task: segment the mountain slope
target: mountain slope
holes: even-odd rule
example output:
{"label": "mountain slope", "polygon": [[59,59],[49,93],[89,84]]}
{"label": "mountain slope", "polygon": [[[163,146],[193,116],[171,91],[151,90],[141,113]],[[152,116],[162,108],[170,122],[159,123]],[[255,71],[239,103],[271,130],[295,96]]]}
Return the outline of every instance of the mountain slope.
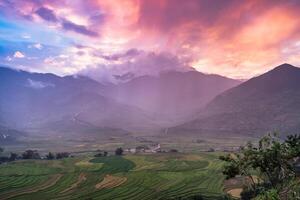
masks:
{"label": "mountain slope", "polygon": [[160,117],[164,117],[167,119],[181,118],[185,119],[195,111],[202,107],[217,95],[226,90],[240,84],[239,81],[216,75],[207,75],[196,71],[182,72],[177,72],[173,71],[160,74],[158,77],[154,77],[146,76],[135,78],[126,83],[117,85],[109,91],[109,95],[113,98],[119,101],[127,104],[136,106],[142,109],[155,114]]}
{"label": "mountain slope", "polygon": [[16,143],[19,138],[23,137],[27,134],[23,132],[17,130],[11,129],[7,127],[0,125],[0,144],[3,144]]}
{"label": "mountain slope", "polygon": [[300,68],[287,64],[283,64],[268,72],[260,76],[253,78],[246,82],[219,95],[204,108],[201,112],[197,119],[172,129],[174,132],[179,132],[209,133],[244,134],[255,135],[277,130],[286,133],[296,133],[300,128]]}
{"label": "mountain slope", "polygon": [[126,129],[130,129],[136,126],[152,126],[152,121],[144,112],[139,109],[119,103],[102,95],[105,87],[97,82],[85,77],[74,77],[70,76],[64,77],[59,77],[52,74],[48,74],[30,73],[22,71],[17,71],[6,68],[0,68],[0,77],[1,81],[0,90],[0,118],[8,127],[12,127],[18,129],[44,129],[52,131],[83,131],[90,128],[94,129],[98,127],[109,127]]}

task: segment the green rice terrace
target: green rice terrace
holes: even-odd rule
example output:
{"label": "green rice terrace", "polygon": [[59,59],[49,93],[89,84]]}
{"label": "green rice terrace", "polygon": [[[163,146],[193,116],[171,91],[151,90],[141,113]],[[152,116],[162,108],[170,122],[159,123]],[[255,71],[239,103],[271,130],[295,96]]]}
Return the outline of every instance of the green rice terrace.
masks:
{"label": "green rice terrace", "polygon": [[223,163],[218,159],[217,153],[182,154],[184,153],[162,153],[160,154],[139,155],[135,154],[123,156],[94,157],[87,155],[80,156],[58,160],[22,160],[0,165],[0,199],[17,199],[22,200],[26,199],[30,200],[39,199],[111,199],[126,200],[130,199],[134,200],[173,199],[185,199],[200,195],[204,199],[223,199],[224,195],[224,190],[223,186],[224,178],[221,172]]}

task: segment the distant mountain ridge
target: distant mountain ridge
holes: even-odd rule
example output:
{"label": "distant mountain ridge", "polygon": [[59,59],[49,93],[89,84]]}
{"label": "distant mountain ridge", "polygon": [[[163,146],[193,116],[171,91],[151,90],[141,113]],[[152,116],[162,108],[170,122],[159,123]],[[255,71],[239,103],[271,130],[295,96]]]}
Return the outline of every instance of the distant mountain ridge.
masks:
{"label": "distant mountain ridge", "polygon": [[287,64],[283,64],[260,76],[251,79],[234,88],[230,89],[219,95],[214,99],[201,111],[196,119],[171,129],[173,132],[185,132],[219,134],[244,134],[253,135],[264,134],[273,131],[280,131],[284,134],[291,133],[297,133],[300,129],[300,68]]}
{"label": "distant mountain ridge", "polygon": [[[75,132],[79,130],[83,131],[78,127],[84,128],[84,130],[97,127],[130,128],[134,126],[145,126],[153,121],[141,110],[133,107],[121,104],[102,95],[105,89],[103,85],[86,77],[73,77],[71,76],[61,77],[51,74],[47,74],[31,73],[23,71],[17,71],[5,68],[0,68],[0,77],[1,81],[0,90],[0,111],[1,115],[0,119],[9,127],[19,129],[39,129],[54,130],[64,132]],[[89,126],[80,124],[74,119],[74,115],[79,121],[86,121]],[[56,126],[59,124],[63,126]]]}
{"label": "distant mountain ridge", "polygon": [[16,143],[17,140],[21,137],[25,136],[27,134],[23,132],[17,130],[11,129],[2,125],[0,125],[0,144],[5,144]]}
{"label": "distant mountain ridge", "polygon": [[241,83],[235,80],[216,75],[207,75],[196,71],[186,72],[166,72],[156,77],[144,76],[135,78],[125,83],[121,83],[117,85],[109,84],[104,85],[89,78],[80,76],[76,77],[72,76],[61,77],[51,74],[32,73],[4,68],[0,68],[0,123],[4,130],[43,130],[53,132],[71,133],[76,132],[84,133],[89,132],[128,134],[128,131],[141,132],[147,131],[151,132],[170,127],[167,133],[220,135],[225,134],[260,135],[270,131],[280,131],[286,133],[296,133],[300,128],[300,69],[288,64],[283,64],[264,74]]}
{"label": "distant mountain ridge", "polygon": [[[80,76],[76,77],[72,76],[61,77],[51,74],[32,73],[4,68],[0,68],[0,77],[1,81],[0,88],[0,122],[4,130],[45,130],[45,132],[61,132],[65,133],[97,131],[123,133],[128,135],[128,131],[141,132],[147,130],[152,131],[171,127],[167,132],[185,134],[189,133],[198,134],[226,134],[258,135],[273,131],[278,131],[286,133],[296,133],[300,128],[300,69],[288,64],[283,64],[266,73],[242,83],[238,81],[215,75],[208,75],[198,72],[167,72],[156,77],[144,76],[134,78],[128,82],[115,85],[104,85],[89,78]],[[17,135],[18,131],[13,131]]]}
{"label": "distant mountain ridge", "polygon": [[169,72],[158,77],[138,77],[126,82],[118,85],[108,84],[104,85],[87,77],[79,76],[72,76],[60,77],[53,74],[30,73],[25,71],[19,71],[4,67],[0,67],[0,77],[1,81],[0,90],[0,122],[5,125],[3,130],[22,130],[30,132],[57,133],[62,133],[66,134],[95,132],[101,134],[113,133],[120,134],[128,134],[128,131],[141,132],[150,132],[157,131],[171,125],[175,125],[188,120],[195,110],[202,106],[219,93],[240,83],[241,82],[216,75],[206,75],[199,72]]}
{"label": "distant mountain ridge", "polygon": [[156,77],[150,76],[143,76],[135,78],[125,83],[117,85],[110,90],[108,95],[122,103],[138,107],[144,110],[161,116],[165,116],[170,119],[178,117],[182,117],[184,118],[205,105],[217,95],[228,89],[238,85],[242,82],[217,75],[207,75],[197,71],[181,72],[172,71],[163,73]]}

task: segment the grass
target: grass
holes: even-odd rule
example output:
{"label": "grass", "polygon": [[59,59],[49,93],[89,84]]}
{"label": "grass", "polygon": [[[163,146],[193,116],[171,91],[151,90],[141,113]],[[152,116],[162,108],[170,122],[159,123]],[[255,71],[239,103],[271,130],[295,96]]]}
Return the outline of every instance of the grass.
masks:
{"label": "grass", "polygon": [[171,154],[134,155],[122,156],[114,156],[94,158],[83,156],[61,160],[46,161],[40,160],[19,161],[0,166],[0,199],[18,199],[22,200],[49,199],[108,199],[127,200],[178,199],[182,199],[197,195],[201,195],[205,199],[221,199],[223,195],[223,182],[224,178],[221,173],[222,164],[217,158],[217,154],[213,153],[189,154],[175,153]]}
{"label": "grass", "polygon": [[112,174],[122,172],[127,172],[135,167],[135,164],[131,161],[122,157],[123,156],[111,156],[107,157],[99,157],[91,160],[90,162],[95,163],[103,163],[103,165],[98,171],[99,173],[106,174]]}

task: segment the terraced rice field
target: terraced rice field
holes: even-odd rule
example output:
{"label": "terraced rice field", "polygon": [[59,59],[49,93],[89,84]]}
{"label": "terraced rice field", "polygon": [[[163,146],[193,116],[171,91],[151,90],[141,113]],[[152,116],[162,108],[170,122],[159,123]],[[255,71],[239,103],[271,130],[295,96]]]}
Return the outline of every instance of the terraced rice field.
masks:
{"label": "terraced rice field", "polygon": [[58,160],[48,161],[44,160],[20,161],[3,165],[0,165],[0,199],[38,200],[43,199],[108,199],[125,200],[188,199],[193,196],[200,195],[205,199],[223,199],[223,182],[224,178],[221,174],[222,163],[218,160],[216,155],[212,153],[197,155],[175,153],[172,154],[132,155],[122,156],[113,156],[98,158],[94,158],[85,156]]}

